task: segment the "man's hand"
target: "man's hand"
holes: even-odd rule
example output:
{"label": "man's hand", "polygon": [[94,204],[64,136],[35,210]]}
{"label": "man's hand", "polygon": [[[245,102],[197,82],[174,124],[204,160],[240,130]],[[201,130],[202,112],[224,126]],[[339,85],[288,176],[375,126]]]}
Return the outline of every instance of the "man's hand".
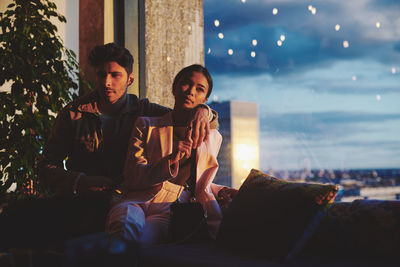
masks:
{"label": "man's hand", "polygon": [[89,176],[83,175],[80,179],[77,186],[77,190],[80,194],[84,194],[96,192],[100,192],[106,194],[106,195],[110,194],[115,190],[116,186],[115,182],[109,178],[104,176]]}
{"label": "man's hand", "polygon": [[208,113],[209,113],[208,109],[200,107],[198,107],[193,110],[189,125],[191,127],[192,131],[188,131],[191,132],[191,137],[193,141],[193,143],[192,148],[195,149],[200,146],[202,142],[206,142],[208,139],[210,129],[209,124]]}
{"label": "man's hand", "polygon": [[227,208],[227,207],[236,195],[238,191],[237,189],[227,187],[223,187],[218,193],[218,201],[221,207]]}

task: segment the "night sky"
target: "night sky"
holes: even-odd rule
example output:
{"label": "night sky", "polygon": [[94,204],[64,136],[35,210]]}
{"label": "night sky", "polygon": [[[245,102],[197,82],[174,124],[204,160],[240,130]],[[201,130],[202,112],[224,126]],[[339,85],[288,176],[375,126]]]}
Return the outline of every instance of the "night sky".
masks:
{"label": "night sky", "polygon": [[258,102],[260,125],[260,169],[288,169],[313,168],[339,169],[364,168],[400,168],[400,0],[323,0],[315,1],[291,0],[204,0],[205,62],[214,79],[214,89],[210,101],[240,100]]}

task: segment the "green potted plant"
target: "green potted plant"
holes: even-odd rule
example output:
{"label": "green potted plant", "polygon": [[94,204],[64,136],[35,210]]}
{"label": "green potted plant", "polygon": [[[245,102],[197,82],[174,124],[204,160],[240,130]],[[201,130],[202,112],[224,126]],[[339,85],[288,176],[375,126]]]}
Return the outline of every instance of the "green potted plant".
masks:
{"label": "green potted plant", "polygon": [[49,134],[57,112],[77,95],[79,72],[78,64],[74,53],[65,47],[57,32],[57,27],[49,20],[54,17],[64,24],[66,21],[65,17],[59,14],[54,3],[47,0],[14,0],[4,13],[0,13],[0,87],[7,82],[11,86],[10,90],[0,92],[0,170],[2,177],[0,181],[0,203],[4,201],[7,191],[12,185],[16,186],[13,196],[19,198],[23,198],[27,196],[37,196],[43,193],[38,184],[36,167],[39,160],[41,152]]}

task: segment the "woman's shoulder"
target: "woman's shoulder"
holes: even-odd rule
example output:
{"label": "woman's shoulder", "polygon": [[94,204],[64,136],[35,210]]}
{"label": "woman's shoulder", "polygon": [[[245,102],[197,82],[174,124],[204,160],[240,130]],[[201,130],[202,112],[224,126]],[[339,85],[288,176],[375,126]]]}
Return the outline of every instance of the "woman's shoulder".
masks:
{"label": "woman's shoulder", "polygon": [[209,139],[218,140],[218,141],[222,140],[222,136],[218,130],[216,129],[210,129],[209,135]]}

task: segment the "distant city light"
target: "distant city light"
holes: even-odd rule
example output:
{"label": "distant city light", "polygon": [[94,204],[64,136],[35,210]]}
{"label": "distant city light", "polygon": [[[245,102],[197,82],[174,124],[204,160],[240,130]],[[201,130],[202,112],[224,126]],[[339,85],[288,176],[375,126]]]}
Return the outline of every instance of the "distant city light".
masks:
{"label": "distant city light", "polygon": [[218,101],[218,95],[214,95],[213,97],[213,101],[216,102]]}
{"label": "distant city light", "polygon": [[377,94],[376,96],[376,100],[379,101],[381,100],[381,95]]}
{"label": "distant city light", "polygon": [[273,8],[272,13],[274,15],[276,15],[278,13],[278,9],[277,8]]}
{"label": "distant city light", "polygon": [[215,20],[214,23],[215,27],[219,27],[220,23],[219,20]]}
{"label": "distant city light", "polygon": [[250,55],[252,55],[250,56],[254,58],[256,56],[256,52],[252,51]]}
{"label": "distant city light", "polygon": [[393,73],[391,74],[396,74],[397,71],[396,68],[392,67],[391,72]]}
{"label": "distant city light", "polygon": [[340,30],[341,26],[338,24],[335,25],[335,30],[338,31]]}
{"label": "distant city light", "polygon": [[228,52],[229,55],[232,55],[233,54],[233,50],[231,49],[229,49]]}
{"label": "distant city light", "polygon": [[381,24],[378,20],[378,22],[376,22],[376,28],[378,28],[378,30],[381,26]]}
{"label": "distant city light", "polygon": [[357,80],[357,78],[354,74],[354,76],[352,76],[352,80],[355,81]]}
{"label": "distant city light", "polygon": [[218,36],[220,39],[223,39],[224,37],[223,33],[219,33]]}
{"label": "distant city light", "polygon": [[277,43],[278,46],[282,46],[282,41],[280,40],[278,40]]}
{"label": "distant city light", "polygon": [[252,45],[254,46],[258,45],[256,44],[258,43],[256,39],[253,39],[252,41]]}
{"label": "distant city light", "polygon": [[285,35],[282,35],[281,34],[280,39],[282,42],[285,41]]}
{"label": "distant city light", "polygon": [[349,42],[347,41],[343,41],[343,46],[344,48],[348,48],[349,46]]}
{"label": "distant city light", "polygon": [[208,48],[207,54],[210,54],[211,52],[211,48]]}

